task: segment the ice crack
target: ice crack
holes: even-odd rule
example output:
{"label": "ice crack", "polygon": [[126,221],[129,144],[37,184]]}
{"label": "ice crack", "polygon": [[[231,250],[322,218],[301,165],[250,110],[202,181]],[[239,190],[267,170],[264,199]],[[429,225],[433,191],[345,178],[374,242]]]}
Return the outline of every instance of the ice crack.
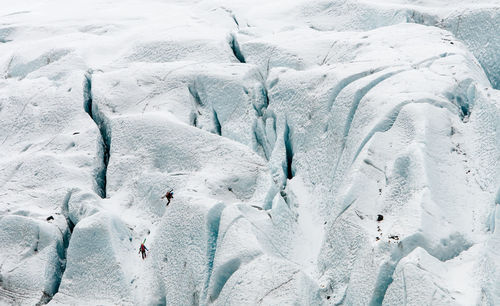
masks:
{"label": "ice crack", "polygon": [[110,156],[111,136],[108,126],[102,115],[98,110],[98,106],[93,103],[92,86],[92,78],[93,72],[90,68],[85,75],[84,85],[83,89],[84,93],[84,109],[95,123],[99,129],[101,137],[99,141],[100,145],[99,153],[101,160],[101,164],[98,168],[95,174],[96,192],[101,198],[106,198],[107,170]]}

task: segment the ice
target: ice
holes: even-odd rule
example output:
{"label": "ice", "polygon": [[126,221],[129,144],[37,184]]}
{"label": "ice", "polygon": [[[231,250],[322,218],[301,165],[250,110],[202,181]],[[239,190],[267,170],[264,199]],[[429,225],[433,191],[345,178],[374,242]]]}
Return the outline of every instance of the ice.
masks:
{"label": "ice", "polygon": [[[0,304],[101,305],[404,305],[495,305],[500,303],[499,207],[500,165],[500,75],[498,2],[485,0],[457,1],[452,5],[443,0],[256,1],[252,2],[217,0],[191,1],[40,1],[22,0],[0,6],[0,229]],[[138,253],[142,241],[150,249],[144,261]],[[162,196],[171,188],[175,196],[168,206]]]}
{"label": "ice", "polygon": [[493,87],[498,89],[500,85],[500,78],[499,74],[500,70],[500,57],[497,51],[500,44],[500,40],[496,32],[500,18],[500,14],[495,6],[485,6],[463,12],[455,12],[446,18],[443,23],[444,28],[450,30],[456,37],[464,42],[481,64]]}
{"label": "ice", "polygon": [[[64,242],[63,233],[57,225],[48,224],[42,221],[37,221],[21,215],[10,215],[3,217],[0,221],[0,238],[3,244],[1,255],[2,259],[2,275],[1,282],[3,290],[21,294],[26,303],[37,303],[43,295],[53,296],[58,290],[64,268]],[[2,294],[0,301],[7,302]]]}
{"label": "ice", "polygon": [[63,303],[69,303],[69,299],[64,299],[65,295],[71,297],[74,304],[78,301],[98,300],[109,303],[126,303],[130,301],[130,292],[127,288],[128,284],[125,269],[131,269],[122,259],[122,253],[134,252],[136,249],[129,239],[129,231],[121,221],[104,213],[98,213],[81,220],[74,229],[69,247],[67,251],[67,265],[58,295],[53,301],[57,303],[58,299],[62,299]]}

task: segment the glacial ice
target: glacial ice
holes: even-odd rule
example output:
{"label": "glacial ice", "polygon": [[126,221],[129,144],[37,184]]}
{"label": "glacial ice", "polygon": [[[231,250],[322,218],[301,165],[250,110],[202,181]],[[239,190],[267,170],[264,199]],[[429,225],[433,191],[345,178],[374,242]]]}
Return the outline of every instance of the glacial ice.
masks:
{"label": "glacial ice", "polygon": [[[500,305],[500,133],[500,72],[499,3],[486,0],[458,1],[452,6],[441,0],[255,1],[251,4],[241,1],[49,1],[22,0],[0,6],[0,140],[0,304],[49,305],[338,305]],[[137,250],[145,238],[149,253],[143,261]],[[169,206],[160,197],[171,187],[175,194]]]}

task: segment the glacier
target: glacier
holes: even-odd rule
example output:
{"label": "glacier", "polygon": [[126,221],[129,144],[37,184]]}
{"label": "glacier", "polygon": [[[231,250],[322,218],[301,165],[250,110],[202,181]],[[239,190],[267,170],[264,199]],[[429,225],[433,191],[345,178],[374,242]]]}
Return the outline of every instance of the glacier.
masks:
{"label": "glacier", "polygon": [[[22,0],[1,4],[0,13],[0,305],[496,305],[500,304],[500,83],[500,2],[489,0],[397,0],[332,0],[254,1],[202,0],[46,1]],[[137,252],[144,239],[149,251],[144,261]],[[174,196],[169,206],[161,197],[172,187]]]}

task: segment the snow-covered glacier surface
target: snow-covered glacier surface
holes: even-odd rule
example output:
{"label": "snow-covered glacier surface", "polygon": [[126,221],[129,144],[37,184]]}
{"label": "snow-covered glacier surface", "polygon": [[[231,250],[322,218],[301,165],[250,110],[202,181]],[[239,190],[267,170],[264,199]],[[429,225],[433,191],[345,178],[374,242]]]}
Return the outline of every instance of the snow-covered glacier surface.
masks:
{"label": "snow-covered glacier surface", "polygon": [[[121,0],[99,1],[23,0],[2,2],[0,14],[0,304],[29,305],[423,305],[500,305],[500,3],[496,1],[394,0],[199,1]],[[145,238],[149,256],[142,261],[137,248]],[[168,207],[161,196],[172,187],[175,196]]]}

